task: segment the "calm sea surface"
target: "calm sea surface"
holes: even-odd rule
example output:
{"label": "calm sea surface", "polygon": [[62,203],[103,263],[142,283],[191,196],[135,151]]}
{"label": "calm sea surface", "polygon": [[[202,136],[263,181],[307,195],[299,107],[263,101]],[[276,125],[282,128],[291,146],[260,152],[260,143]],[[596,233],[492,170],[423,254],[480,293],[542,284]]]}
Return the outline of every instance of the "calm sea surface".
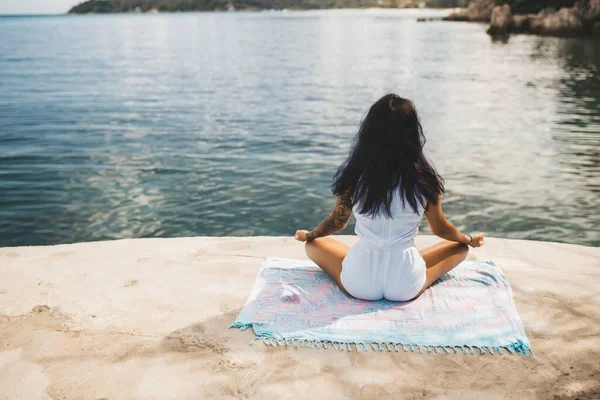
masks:
{"label": "calm sea surface", "polygon": [[[335,200],[329,189],[333,174],[346,155],[357,126],[369,105],[389,90],[413,99],[420,111],[428,140],[426,152],[445,179],[448,191],[444,207],[448,218],[464,231],[480,231],[499,237],[600,245],[600,41],[514,36],[507,42],[493,42],[480,24],[415,21],[418,15],[443,15],[431,11],[338,10],[334,11],[30,17],[0,17],[0,246],[31,245],[142,237],[292,235],[296,229],[313,229],[331,210]],[[353,222],[344,233],[352,234]]]}

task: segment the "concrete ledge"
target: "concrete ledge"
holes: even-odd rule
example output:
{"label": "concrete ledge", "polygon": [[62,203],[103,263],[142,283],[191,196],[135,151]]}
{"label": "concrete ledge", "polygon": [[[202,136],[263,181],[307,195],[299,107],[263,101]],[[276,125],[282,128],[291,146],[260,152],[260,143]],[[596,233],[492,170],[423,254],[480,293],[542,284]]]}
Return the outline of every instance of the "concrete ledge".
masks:
{"label": "concrete ledge", "polygon": [[[203,398],[314,399],[443,397],[460,399],[531,398],[600,398],[600,248],[542,242],[489,239],[483,248],[471,251],[470,258],[495,261],[508,275],[518,309],[537,357],[403,353],[353,353],[308,349],[272,348],[261,345],[249,346],[252,332],[227,329],[245,302],[262,261],[266,256],[305,258],[303,246],[289,237],[141,239],[39,247],[0,248],[0,399],[196,399]],[[422,235],[416,240],[419,247],[434,243],[436,238]],[[335,236],[350,245],[357,239],[353,236]]]}

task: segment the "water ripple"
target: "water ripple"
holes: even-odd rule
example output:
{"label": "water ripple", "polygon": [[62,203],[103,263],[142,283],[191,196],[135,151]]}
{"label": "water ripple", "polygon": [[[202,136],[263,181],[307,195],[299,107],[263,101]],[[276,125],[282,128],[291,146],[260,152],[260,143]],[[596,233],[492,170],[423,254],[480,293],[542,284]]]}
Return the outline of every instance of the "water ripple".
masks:
{"label": "water ripple", "polygon": [[333,10],[283,13],[207,13],[155,15],[69,16],[45,18],[0,18],[0,246],[46,244],[137,237],[170,237],[204,235],[292,235],[296,229],[315,227],[330,211],[335,201],[328,190],[333,174],[347,153],[354,133],[369,104],[388,91],[395,91],[417,102],[428,138],[427,153],[446,179],[448,191],[444,207],[450,219],[460,228],[501,237],[600,245],[600,74],[600,43],[589,40],[512,36],[508,43],[492,42],[479,24],[416,23],[416,17],[430,11],[364,10]]}

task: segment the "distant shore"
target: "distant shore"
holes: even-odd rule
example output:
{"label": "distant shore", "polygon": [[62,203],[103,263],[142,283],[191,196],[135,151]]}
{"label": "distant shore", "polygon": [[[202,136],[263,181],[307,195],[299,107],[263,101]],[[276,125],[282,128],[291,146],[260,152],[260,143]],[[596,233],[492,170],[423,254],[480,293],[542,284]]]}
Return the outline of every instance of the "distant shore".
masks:
{"label": "distant shore", "polygon": [[513,33],[527,33],[545,36],[561,36],[565,37],[586,36],[600,36],[600,0],[587,0],[572,7],[564,7],[557,10],[550,8],[533,8],[534,13],[520,14],[518,8],[513,11],[508,3],[501,6],[494,0],[481,0],[470,4],[468,8],[453,8],[399,7],[392,4],[390,0],[377,0],[361,4],[347,0],[343,3],[336,2],[328,3],[319,3],[308,0],[301,3],[285,0],[267,2],[244,0],[238,1],[235,6],[230,0],[217,0],[213,2],[189,3],[187,8],[181,8],[179,3],[162,3],[157,8],[155,0],[147,0],[134,7],[115,0],[107,0],[101,1],[89,0],[72,8],[67,14],[144,14],[202,12],[285,12],[294,11],[358,9],[439,11],[448,13],[443,17],[420,17],[419,22],[435,21],[439,20],[490,23],[489,34],[495,36]]}
{"label": "distant shore", "polygon": [[459,9],[444,19],[450,21],[482,22],[491,24],[487,33],[493,36],[504,36],[514,33],[522,33],[546,36],[571,37],[583,37],[587,36],[600,37],[600,0],[583,0],[572,6],[554,7],[513,8],[507,3],[503,4],[494,0],[480,0],[470,4],[468,8]]}
{"label": "distant shore", "polygon": [[349,0],[345,3],[333,3],[327,4],[308,1],[303,2],[301,6],[297,3],[283,1],[266,3],[260,6],[260,2],[247,1],[240,1],[235,5],[229,0],[218,0],[212,3],[208,3],[187,8],[181,8],[177,5],[169,6],[163,4],[159,7],[153,6],[152,0],[147,1],[145,6],[128,7],[120,2],[109,0],[102,1],[88,0],[69,9],[68,14],[141,14],[172,13],[199,12],[256,11],[279,11],[283,12],[290,11],[326,10],[359,9],[421,10],[425,11],[430,10],[453,12],[457,8],[439,8],[408,6],[403,7],[395,6],[388,0],[375,0],[370,2],[360,3]]}
{"label": "distant shore", "polygon": [[[158,14],[183,14],[206,13],[241,13],[264,12],[277,12],[281,13],[290,12],[316,12],[339,11],[392,11],[407,12],[414,11],[416,16],[419,11],[428,12],[438,12],[441,14],[445,12],[449,15],[457,9],[453,8],[403,8],[381,7],[346,7],[342,8],[308,8],[264,9],[236,9],[231,11],[225,10],[202,10],[180,11],[158,11],[136,12],[102,12],[74,13],[70,12],[58,14],[10,14],[0,15],[0,17],[35,17],[73,15],[135,15]],[[444,20],[446,16],[442,15],[441,16],[431,17],[437,20]]]}

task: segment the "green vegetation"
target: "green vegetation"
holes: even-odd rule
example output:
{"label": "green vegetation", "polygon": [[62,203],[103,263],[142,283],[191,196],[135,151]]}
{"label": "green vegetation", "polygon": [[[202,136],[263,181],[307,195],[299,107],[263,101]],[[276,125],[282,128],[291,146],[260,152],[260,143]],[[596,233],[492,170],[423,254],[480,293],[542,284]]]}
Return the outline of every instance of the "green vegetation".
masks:
{"label": "green vegetation", "polygon": [[[417,6],[420,1],[416,0],[88,0],[72,8],[69,13],[112,13],[142,11],[147,12],[153,9],[164,12],[193,11],[207,11],[227,9],[229,3],[237,9],[314,9],[339,8],[386,7],[404,7]],[[431,0],[426,2],[429,7],[459,7],[468,5],[472,0]]]}
{"label": "green vegetation", "polygon": [[[377,0],[230,0],[116,0],[89,0],[72,8],[69,13],[112,13],[142,11],[147,12],[154,9],[163,12],[208,11],[227,9],[230,3],[237,9],[307,9],[361,7],[374,7],[379,5]],[[392,0],[386,0],[382,6],[399,6]]]}
{"label": "green vegetation", "polygon": [[563,7],[572,7],[576,1],[574,0],[504,0],[502,1],[496,1],[496,3],[503,4],[509,4],[511,8],[512,14],[518,14],[537,13],[541,10],[545,8],[553,8],[557,10]]}
{"label": "green vegetation", "polygon": [[[231,4],[237,9],[312,9],[335,8],[386,7],[398,7],[415,6],[419,4],[421,0],[88,0],[72,8],[69,13],[112,13],[142,11],[147,12],[154,9],[163,12],[224,10]],[[574,0],[496,0],[497,4],[509,3],[514,13],[535,13],[546,7],[560,8],[573,5]],[[467,7],[473,0],[424,0],[428,7]]]}
{"label": "green vegetation", "polygon": [[224,8],[227,4],[227,0],[88,0],[72,8],[68,13],[108,13],[131,12],[138,10],[143,12],[147,12],[153,9],[161,11],[211,11],[217,8]]}

